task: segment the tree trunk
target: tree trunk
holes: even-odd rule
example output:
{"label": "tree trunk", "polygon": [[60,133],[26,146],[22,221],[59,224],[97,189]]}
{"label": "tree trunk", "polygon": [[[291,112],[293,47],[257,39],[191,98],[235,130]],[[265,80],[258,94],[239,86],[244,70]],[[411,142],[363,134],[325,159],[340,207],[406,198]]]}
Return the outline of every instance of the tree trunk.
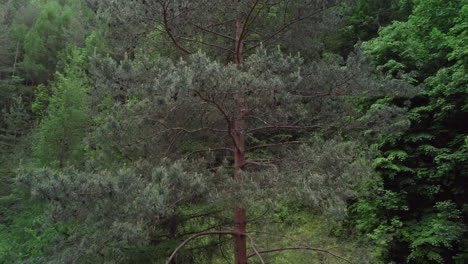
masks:
{"label": "tree trunk", "polygon": [[[233,136],[235,148],[234,167],[234,175],[235,183],[239,186],[235,186],[235,192],[240,192],[239,188],[243,181],[241,174],[245,164],[245,130],[246,132],[245,115],[246,110],[245,101],[245,94],[242,92],[236,94],[236,107],[237,105],[236,115],[233,126]],[[239,201],[235,201],[236,205],[234,212],[234,232],[236,233],[234,242],[235,258],[235,264],[247,264],[247,249],[245,232],[246,234],[246,210]]]}
{"label": "tree trunk", "polygon": [[234,211],[234,225],[235,223],[234,231],[236,234],[234,239],[235,249],[234,247],[235,253],[234,251],[235,257],[235,264],[247,264],[247,253],[246,236],[244,235],[246,231],[246,208],[236,208]]}
{"label": "tree trunk", "polygon": [[[234,175],[235,183],[239,185],[235,187],[236,192],[238,192],[243,180],[240,174],[245,166],[245,141],[246,125],[245,121],[246,109],[246,97],[245,92],[241,91],[235,95],[236,108],[236,112],[233,124],[233,131],[231,131],[235,147],[234,162]],[[243,206],[236,200],[236,206],[234,210],[234,231],[236,234],[234,240],[234,246],[235,264],[247,264],[247,248],[245,232],[246,234],[246,209],[241,207]],[[236,19],[235,55],[234,62],[240,67],[242,67],[243,61],[243,39],[244,26],[241,19]]]}

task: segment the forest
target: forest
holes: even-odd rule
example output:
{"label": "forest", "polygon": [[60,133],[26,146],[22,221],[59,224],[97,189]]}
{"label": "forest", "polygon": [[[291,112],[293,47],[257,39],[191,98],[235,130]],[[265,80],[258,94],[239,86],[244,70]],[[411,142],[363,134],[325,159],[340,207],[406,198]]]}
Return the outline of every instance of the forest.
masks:
{"label": "forest", "polygon": [[467,123],[468,0],[0,0],[0,264],[78,263],[253,264],[278,263],[365,264],[461,264],[468,263],[467,205],[468,143]]}

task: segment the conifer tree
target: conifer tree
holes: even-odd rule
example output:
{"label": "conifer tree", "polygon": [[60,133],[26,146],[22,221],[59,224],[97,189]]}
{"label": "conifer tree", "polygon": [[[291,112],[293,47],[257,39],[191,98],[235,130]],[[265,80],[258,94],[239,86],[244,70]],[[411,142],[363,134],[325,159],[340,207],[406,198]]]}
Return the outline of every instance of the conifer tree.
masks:
{"label": "conifer tree", "polygon": [[[353,76],[352,71],[363,67],[350,59],[347,70],[342,70],[335,64],[314,64],[302,71],[302,60],[297,57],[261,51],[246,58],[255,48],[284,36],[285,32],[305,21],[317,19],[336,1],[274,1],[246,0],[234,2],[218,1],[160,1],[115,1],[108,5],[102,3],[100,7],[120,18],[112,22],[121,25],[147,25],[160,31],[175,48],[183,54],[195,54],[198,49],[209,50],[214,58],[230,58],[231,64],[221,65],[200,54],[190,57],[186,62],[174,63],[161,59],[158,63],[155,82],[149,91],[135,94],[136,98],[145,99],[129,105],[129,109],[145,109],[151,105],[158,105],[153,122],[159,123],[160,137],[157,144],[170,143],[164,153],[177,153],[177,143],[183,139],[185,134],[199,133],[214,134],[207,138],[220,138],[217,144],[204,149],[193,150],[191,154],[206,152],[221,152],[230,153],[231,157],[228,167],[232,168],[232,187],[234,191],[234,219],[235,264],[247,264],[247,251],[246,210],[240,197],[246,181],[245,172],[249,166],[263,166],[271,161],[249,159],[249,153],[270,148],[305,143],[299,138],[269,142],[259,140],[254,144],[249,144],[248,138],[263,132],[274,135],[286,130],[301,131],[312,131],[322,125],[316,124],[315,111],[329,111],[308,102],[313,99],[319,101],[326,100],[330,104],[347,103],[337,98],[346,96],[350,97],[369,94],[369,90],[384,86],[388,88],[396,86],[380,83],[373,87],[368,75]],[[99,3],[88,1],[92,5],[99,8]],[[183,111],[191,115],[179,114]],[[160,100],[165,103],[156,103]]]}

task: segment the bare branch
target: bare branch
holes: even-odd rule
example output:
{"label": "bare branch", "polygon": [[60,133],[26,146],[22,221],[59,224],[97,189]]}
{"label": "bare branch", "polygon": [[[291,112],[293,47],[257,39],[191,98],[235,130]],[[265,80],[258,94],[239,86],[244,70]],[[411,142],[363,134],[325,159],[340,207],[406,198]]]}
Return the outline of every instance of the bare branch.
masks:
{"label": "bare branch", "polygon": [[196,42],[204,45],[213,47],[218,48],[223,50],[228,51],[233,53],[234,51],[230,49],[216,44],[205,42],[200,40],[194,39],[183,37],[177,37],[180,39],[187,41]]}
{"label": "bare branch", "polygon": [[256,248],[254,242],[253,238],[248,234],[245,234],[245,236],[246,236],[250,239],[251,245],[252,250],[253,250],[255,255],[257,255],[260,260],[261,263],[264,264],[265,264],[265,263],[262,257]]}
{"label": "bare branch", "polygon": [[262,44],[263,43],[271,40],[274,38],[286,29],[291,26],[302,21],[315,16],[325,10],[323,9],[321,9],[317,11],[312,13],[312,14],[302,17],[296,19],[291,21],[290,22],[285,24],[276,31],[263,39],[259,41],[259,43],[253,46],[246,49],[244,50],[247,51],[248,51],[256,48]]}
{"label": "bare branch", "polygon": [[192,152],[187,155],[187,157],[197,153],[206,152],[223,151],[234,152],[234,150],[230,148],[222,147],[218,148],[212,148],[197,150]]}
{"label": "bare branch", "polygon": [[[331,252],[330,251],[326,249],[315,248],[302,246],[298,247],[292,247],[278,248],[267,250],[257,252],[261,254],[275,252],[279,251],[292,250],[308,250],[322,252],[328,254],[345,261],[348,263],[353,264],[351,261],[346,258]],[[257,255],[256,253],[252,253],[247,256],[247,258],[253,257],[253,256]]]}
{"label": "bare branch", "polygon": [[202,95],[200,91],[196,90],[193,91],[205,102],[214,105],[223,116],[224,117],[226,122],[227,122],[229,131],[231,131],[231,120],[228,115],[225,109],[217,102],[213,100],[207,98]]}
{"label": "bare branch", "polygon": [[235,232],[221,231],[213,231],[209,232],[204,232],[196,234],[187,239],[176,248],[170,256],[169,258],[166,262],[166,264],[170,264],[171,262],[174,258],[179,250],[184,247],[187,243],[196,238],[201,236],[212,235],[236,235],[236,233]]}
{"label": "bare branch", "polygon": [[202,131],[206,131],[219,132],[224,133],[229,132],[228,130],[216,129],[207,127],[203,127],[198,129],[191,130],[181,127],[176,127],[174,128],[168,128],[165,130],[174,131],[181,131],[187,133],[196,133]]}
{"label": "bare branch", "polygon": [[228,133],[233,141],[234,144],[237,150],[239,147],[239,146],[235,138],[231,132],[232,132],[232,122],[226,111],[219,103],[214,100],[209,99],[204,97],[198,90],[194,90],[194,91],[201,99],[202,100],[215,106],[218,110],[223,116],[228,126]]}
{"label": "bare branch", "polygon": [[286,129],[301,130],[310,129],[319,128],[321,127],[317,125],[311,126],[283,126],[280,125],[276,126],[268,126],[260,127],[248,130],[247,133],[250,133],[262,130],[271,129]]}
{"label": "bare branch", "polygon": [[163,10],[163,20],[165,31],[176,47],[182,51],[187,54],[192,54],[192,52],[191,52],[185,48],[180,44],[172,33],[170,27],[169,29],[168,14],[167,10],[170,2],[171,1],[167,1],[165,4],[161,3]]}
{"label": "bare branch", "polygon": [[253,218],[247,220],[247,222],[253,222],[261,218],[266,215],[269,211],[268,207],[264,212],[257,216]]}
{"label": "bare branch", "polygon": [[209,29],[201,26],[199,25],[193,24],[195,27],[201,30],[218,36],[231,40],[235,40],[235,38],[228,35],[223,34]]}
{"label": "bare branch", "polygon": [[327,93],[322,93],[310,95],[298,94],[290,94],[293,96],[304,98],[317,98],[329,96],[331,95],[331,92],[325,92]]}
{"label": "bare branch", "polygon": [[247,25],[249,22],[251,16],[253,12],[257,6],[259,4],[260,0],[256,0],[249,11],[249,12],[243,24],[243,27],[239,38],[239,42],[242,42],[248,30]]}
{"label": "bare branch", "polygon": [[272,162],[275,162],[271,160],[246,160],[244,164],[247,166],[249,165],[266,166],[275,168],[278,172],[280,170],[278,166]]}
{"label": "bare branch", "polygon": [[305,141],[288,141],[290,142],[277,143],[267,144],[255,146],[247,149],[246,151],[249,151],[261,148],[265,148],[272,147],[280,146],[294,144],[299,144],[308,143]]}

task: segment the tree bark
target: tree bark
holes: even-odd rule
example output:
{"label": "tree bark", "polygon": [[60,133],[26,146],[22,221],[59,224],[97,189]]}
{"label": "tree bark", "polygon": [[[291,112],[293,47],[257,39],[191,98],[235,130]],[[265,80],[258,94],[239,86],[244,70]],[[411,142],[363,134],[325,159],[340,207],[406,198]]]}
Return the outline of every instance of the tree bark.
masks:
{"label": "tree bark", "polygon": [[234,228],[235,236],[234,240],[235,252],[234,251],[235,257],[235,264],[247,264],[247,252],[246,235],[245,237],[246,229],[246,208],[236,208],[234,212],[234,222],[235,226]]}
{"label": "tree bark", "polygon": [[[235,148],[234,159],[234,174],[233,176],[235,181],[238,186],[234,186],[237,193],[243,180],[240,174],[245,166],[245,143],[246,125],[245,121],[246,115],[246,97],[245,92],[241,91],[235,95],[236,111],[232,126],[232,130]],[[235,233],[234,244],[235,264],[247,264],[247,255],[246,230],[246,209],[236,200],[236,206],[234,210],[234,231]],[[235,63],[240,67],[242,67],[243,61],[243,42],[242,38],[244,33],[244,26],[241,19],[236,19],[236,26],[235,49]]]}
{"label": "tree bark", "polygon": [[[246,131],[245,116],[246,111],[245,98],[245,94],[242,92],[236,94],[236,114],[233,126],[233,136],[235,148],[234,159],[234,177],[235,181],[238,186],[235,186],[235,192],[240,192],[239,188],[243,181],[241,174],[246,163],[245,160],[245,135]],[[234,241],[235,259],[235,264],[247,264],[247,249],[245,232],[246,234],[246,209],[236,200],[236,206],[234,210],[234,227],[235,237]]]}

